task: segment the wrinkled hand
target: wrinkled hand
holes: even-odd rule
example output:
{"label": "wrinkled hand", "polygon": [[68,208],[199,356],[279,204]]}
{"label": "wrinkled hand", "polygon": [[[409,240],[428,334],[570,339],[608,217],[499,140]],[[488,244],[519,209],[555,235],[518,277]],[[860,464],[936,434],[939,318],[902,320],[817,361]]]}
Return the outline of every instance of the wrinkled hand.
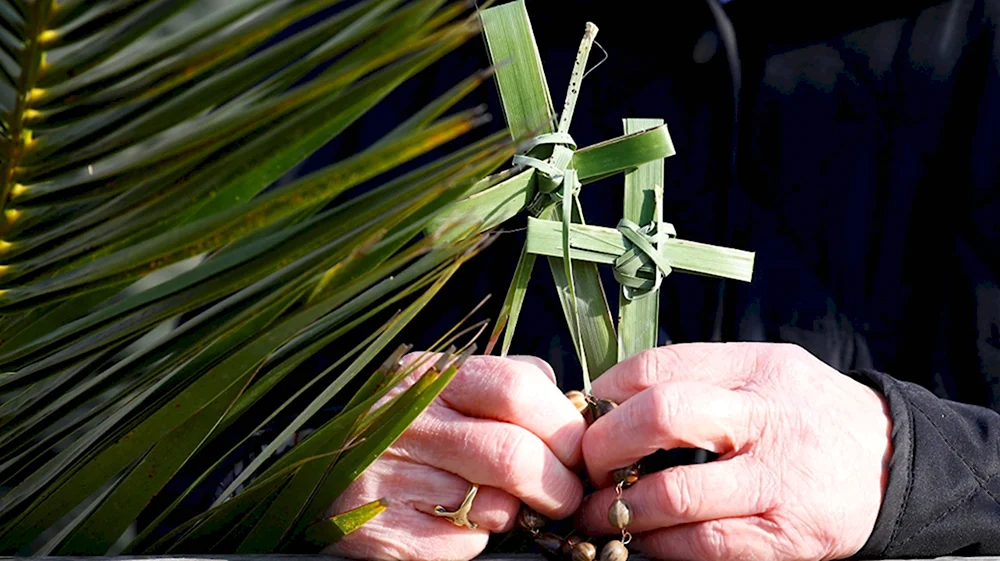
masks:
{"label": "wrinkled hand", "polygon": [[603,489],[587,499],[579,520],[590,532],[616,533],[605,519],[614,496],[609,474],[660,449],[700,448],[721,454],[716,462],[672,468],[644,476],[622,495],[633,510],[631,526],[637,548],[652,557],[691,561],[827,559],[850,557],[864,545],[874,527],[887,480],[891,423],[884,400],[878,393],[837,372],[798,347],[786,344],[678,344],[645,352],[617,365],[593,383],[594,395],[622,404],[589,427],[582,446],[590,478]]}
{"label": "wrinkled hand", "polygon": [[[390,500],[388,509],[325,551],[330,554],[369,559],[472,559],[485,548],[490,533],[511,531],[522,501],[541,513],[557,520],[571,515],[581,504],[582,484],[572,470],[582,465],[581,443],[586,427],[582,417],[555,385],[552,370],[544,361],[531,357],[481,357],[471,357],[442,393],[407,430],[327,511],[331,516],[384,497]],[[469,517],[479,528],[456,527],[449,520],[432,515],[435,505],[457,510],[471,482],[481,484]],[[399,393],[419,378],[420,370],[389,395]],[[403,362],[416,359],[410,354]]]}

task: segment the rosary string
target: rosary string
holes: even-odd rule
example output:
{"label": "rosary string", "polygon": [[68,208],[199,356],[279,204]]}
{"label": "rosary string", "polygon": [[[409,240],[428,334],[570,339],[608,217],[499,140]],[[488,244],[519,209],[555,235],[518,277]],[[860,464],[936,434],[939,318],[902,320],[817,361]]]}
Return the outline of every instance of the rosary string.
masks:
{"label": "rosary string", "polygon": [[[638,465],[631,465],[614,471],[612,475],[615,485],[616,498],[609,508],[607,517],[610,524],[621,531],[621,539],[615,539],[605,542],[598,557],[596,545],[573,533],[564,538],[551,532],[541,531],[549,523],[546,518],[523,503],[518,516],[518,525],[531,535],[537,545],[550,559],[562,561],[627,561],[629,554],[627,546],[633,538],[627,527],[631,524],[632,513],[631,506],[622,498],[623,490],[636,483],[641,475]],[[601,399],[575,390],[565,393],[567,397],[585,419],[588,425],[618,406],[613,401]]]}

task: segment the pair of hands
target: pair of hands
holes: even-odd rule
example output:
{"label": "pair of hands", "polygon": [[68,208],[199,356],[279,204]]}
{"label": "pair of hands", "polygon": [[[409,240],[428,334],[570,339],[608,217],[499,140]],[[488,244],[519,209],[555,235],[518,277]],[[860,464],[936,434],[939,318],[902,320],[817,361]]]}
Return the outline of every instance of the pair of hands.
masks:
{"label": "pair of hands", "polygon": [[[851,556],[864,545],[874,526],[886,485],[891,426],[884,398],[791,344],[678,344],[647,351],[618,364],[593,383],[593,395],[621,404],[589,427],[555,384],[552,370],[544,361],[531,357],[474,357],[408,430],[328,509],[331,516],[385,496],[391,500],[388,510],[328,549],[328,553],[365,559],[472,559],[485,548],[489,534],[513,530],[521,502],[554,520],[576,515],[577,528],[594,535],[619,533],[607,521],[608,506],[616,499],[610,473],[661,449],[700,448],[719,454],[717,462],[679,467],[645,475],[622,495],[632,508],[633,548],[655,558],[710,561],[734,559],[833,559]],[[435,505],[459,506],[471,481],[481,485],[468,518],[480,525],[475,531],[432,515]],[[584,470],[599,490],[585,499],[578,475]]]}

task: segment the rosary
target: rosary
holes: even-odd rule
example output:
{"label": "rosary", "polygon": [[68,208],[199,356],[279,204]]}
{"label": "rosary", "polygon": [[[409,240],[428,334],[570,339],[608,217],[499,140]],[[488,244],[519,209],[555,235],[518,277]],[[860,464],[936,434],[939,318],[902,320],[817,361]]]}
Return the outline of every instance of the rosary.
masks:
{"label": "rosary", "polygon": [[[552,532],[541,532],[549,520],[523,503],[516,520],[521,529],[530,533],[538,546],[550,559],[580,561],[626,561],[628,557],[627,545],[631,542],[631,535],[627,528],[632,519],[631,506],[621,497],[623,489],[629,487],[638,481],[640,473],[637,464],[613,471],[612,475],[618,497],[609,507],[607,518],[610,524],[621,531],[621,538],[608,541],[604,544],[598,558],[596,545],[574,534],[564,538]],[[574,390],[566,393],[567,397],[584,417],[589,425],[618,406],[610,400],[602,399]]]}

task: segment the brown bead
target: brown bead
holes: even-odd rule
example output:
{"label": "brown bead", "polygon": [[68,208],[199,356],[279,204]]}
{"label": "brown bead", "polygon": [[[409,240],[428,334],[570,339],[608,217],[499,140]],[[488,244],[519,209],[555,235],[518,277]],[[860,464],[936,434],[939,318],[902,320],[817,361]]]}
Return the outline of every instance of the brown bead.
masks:
{"label": "brown bead", "polygon": [[588,403],[589,406],[583,414],[588,425],[610,412],[618,406],[615,402],[605,399],[596,399],[598,400],[593,400]]}
{"label": "brown bead", "polygon": [[561,554],[561,548],[563,545],[564,541],[560,536],[550,532],[544,532],[535,537],[534,542],[544,551],[554,555]]}
{"label": "brown bead", "polygon": [[600,556],[600,561],[627,561],[629,555],[626,546],[619,540],[611,540],[603,547]]}
{"label": "brown bead", "polygon": [[588,407],[586,396],[581,392],[577,390],[572,390],[565,394],[568,399],[582,415]]}
{"label": "brown bead", "polygon": [[624,529],[631,523],[631,509],[627,502],[622,499],[616,499],[611,505],[608,512],[608,520],[611,525],[619,529]]}
{"label": "brown bead", "polygon": [[539,530],[545,526],[548,522],[546,518],[533,509],[522,503],[517,520],[519,525],[523,530],[531,532]]}
{"label": "brown bead", "polygon": [[560,549],[560,553],[565,557],[568,558],[572,557],[575,546],[583,541],[582,537],[575,535],[571,535],[564,540]]}
{"label": "brown bead", "polygon": [[572,554],[572,561],[595,561],[597,551],[595,546],[591,543],[587,542],[580,542],[574,546]]}
{"label": "brown bead", "polygon": [[618,404],[611,400],[605,399],[599,399],[596,405],[598,412],[598,418],[605,415],[614,409],[618,407]]}
{"label": "brown bead", "polygon": [[620,468],[612,472],[612,478],[616,484],[621,484],[625,488],[631,487],[633,485],[639,480],[640,474],[639,470],[636,465],[631,465],[631,466]]}

